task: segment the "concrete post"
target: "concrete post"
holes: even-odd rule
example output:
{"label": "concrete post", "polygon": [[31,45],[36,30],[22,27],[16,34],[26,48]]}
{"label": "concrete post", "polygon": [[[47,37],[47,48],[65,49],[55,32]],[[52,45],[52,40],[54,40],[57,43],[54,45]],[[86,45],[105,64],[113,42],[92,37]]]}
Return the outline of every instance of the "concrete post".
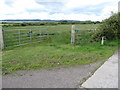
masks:
{"label": "concrete post", "polygon": [[104,37],[102,37],[101,44],[102,45],[104,45]]}

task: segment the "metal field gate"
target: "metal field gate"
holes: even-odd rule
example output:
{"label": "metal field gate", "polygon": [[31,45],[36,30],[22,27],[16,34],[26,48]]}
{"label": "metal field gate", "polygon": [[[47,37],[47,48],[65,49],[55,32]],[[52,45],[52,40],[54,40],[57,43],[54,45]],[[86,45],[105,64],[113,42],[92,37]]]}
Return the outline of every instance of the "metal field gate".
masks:
{"label": "metal field gate", "polygon": [[6,30],[2,30],[3,34],[4,46],[4,48],[14,47],[23,45],[31,43],[43,42],[47,40],[48,40],[49,36],[53,35],[45,29],[48,29],[46,28],[37,28],[33,29],[16,29]]}

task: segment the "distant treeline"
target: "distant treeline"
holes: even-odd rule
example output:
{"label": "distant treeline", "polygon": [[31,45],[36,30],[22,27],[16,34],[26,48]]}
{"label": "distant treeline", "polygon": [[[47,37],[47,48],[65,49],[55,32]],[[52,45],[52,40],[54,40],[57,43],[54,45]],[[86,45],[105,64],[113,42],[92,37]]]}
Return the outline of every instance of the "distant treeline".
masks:
{"label": "distant treeline", "polygon": [[97,24],[102,22],[98,21],[74,21],[70,20],[72,21],[68,20],[70,21],[65,20],[62,20],[58,21],[53,21],[49,22],[51,21],[47,22],[42,21],[44,22],[14,22],[16,23],[12,22],[14,23],[10,22],[9,23],[7,22],[2,22],[3,26],[7,26],[5,27],[10,26],[34,26],[47,25],[54,25],[67,24]]}
{"label": "distant treeline", "polygon": [[92,24],[95,23],[93,24],[102,23],[99,21],[90,21],[92,20],[84,21],[72,21],[62,20],[57,23],[59,24]]}

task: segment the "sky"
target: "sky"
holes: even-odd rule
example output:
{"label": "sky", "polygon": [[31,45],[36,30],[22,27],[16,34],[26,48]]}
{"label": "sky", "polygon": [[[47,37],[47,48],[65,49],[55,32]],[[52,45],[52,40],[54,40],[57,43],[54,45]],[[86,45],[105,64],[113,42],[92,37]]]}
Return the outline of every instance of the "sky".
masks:
{"label": "sky", "polygon": [[60,20],[78,20],[83,21],[88,20],[97,21],[101,21],[111,16],[111,11],[115,13],[118,11],[118,1],[120,0],[0,0],[0,20],[9,19],[43,19]]}

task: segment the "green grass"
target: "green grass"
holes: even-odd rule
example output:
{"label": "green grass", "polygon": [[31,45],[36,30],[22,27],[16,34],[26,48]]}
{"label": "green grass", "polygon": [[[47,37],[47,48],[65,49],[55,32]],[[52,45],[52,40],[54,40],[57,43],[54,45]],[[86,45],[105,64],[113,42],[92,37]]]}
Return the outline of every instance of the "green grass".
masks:
{"label": "green grass", "polygon": [[6,24],[0,23],[1,26],[6,25],[13,25],[11,24]]}
{"label": "green grass", "polygon": [[[118,48],[118,43],[117,41],[113,41],[109,42],[105,41],[105,45],[101,46],[100,43],[101,42],[90,42],[93,33],[92,31],[88,32],[88,29],[93,29],[97,27],[99,25],[94,25],[93,24],[91,28],[89,24],[87,25],[76,25],[76,28],[80,29],[78,30],[82,30],[86,31],[80,34],[83,34],[80,36],[84,39],[79,40],[80,43],[75,45],[70,45],[70,38],[71,32],[70,34],[71,26],[72,25],[62,25],[52,26],[48,27],[48,30],[55,33],[55,35],[50,38],[47,42],[32,44],[27,45],[18,47],[16,48],[12,48],[3,50],[3,60],[2,64],[3,74],[7,74],[20,70],[40,69],[47,69],[55,67],[62,67],[78,65],[84,64],[88,64],[94,62],[96,62],[102,60],[104,61],[108,59]],[[19,27],[20,28],[31,28],[29,27],[31,26],[27,27]],[[18,28],[18,27],[14,27],[14,28]],[[36,28],[35,27],[31,27],[32,28]],[[5,28],[8,29],[10,28]],[[40,27],[42,27],[41,25]]]}
{"label": "green grass", "polygon": [[101,60],[107,60],[114,52],[117,48],[117,44],[115,41],[114,44],[112,44],[108,43],[107,45],[103,46],[102,46],[98,43],[93,43],[95,44],[81,46],[79,45],[73,46],[69,44],[59,45],[45,44],[37,45],[24,46],[20,47],[10,50],[8,50],[4,51],[3,56],[3,60],[2,64],[3,70],[3,74],[7,74],[18,70],[22,70],[37,69],[43,69],[50,68],[58,66],[70,66],[83,64],[87,64]]}

